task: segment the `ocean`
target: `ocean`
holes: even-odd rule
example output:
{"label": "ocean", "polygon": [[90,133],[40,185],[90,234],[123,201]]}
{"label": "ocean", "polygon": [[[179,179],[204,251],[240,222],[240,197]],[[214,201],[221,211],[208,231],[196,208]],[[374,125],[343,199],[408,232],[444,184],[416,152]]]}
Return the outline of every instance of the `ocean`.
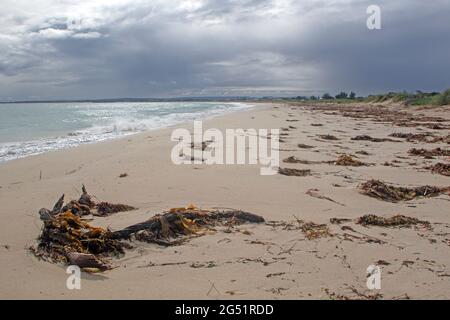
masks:
{"label": "ocean", "polygon": [[242,103],[200,102],[146,102],[140,103],[132,102],[96,103],[77,103],[26,103],[0,104],[0,162],[2,162],[59,149],[74,147],[83,144],[93,143],[125,136],[145,131],[162,128],[190,121],[209,118],[227,113],[249,108],[253,105]]}

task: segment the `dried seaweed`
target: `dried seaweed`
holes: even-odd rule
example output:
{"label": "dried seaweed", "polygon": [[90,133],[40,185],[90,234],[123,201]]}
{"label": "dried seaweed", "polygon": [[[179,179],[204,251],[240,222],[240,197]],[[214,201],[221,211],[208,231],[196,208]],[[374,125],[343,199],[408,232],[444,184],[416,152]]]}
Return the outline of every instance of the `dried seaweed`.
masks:
{"label": "dried seaweed", "polygon": [[308,149],[315,148],[315,146],[308,145],[306,144],[301,144],[303,143],[299,144],[298,145],[297,144],[298,148],[304,149]]}
{"label": "dried seaweed", "polygon": [[52,261],[66,263],[74,259],[69,255],[72,253],[78,253],[100,255],[106,256],[109,255],[119,255],[124,253],[124,245],[118,241],[112,238],[112,233],[102,228],[93,227],[86,222],[81,220],[81,218],[70,211],[59,213],[49,219],[44,220],[44,226],[38,239],[38,244],[36,248],[33,248],[33,252],[39,257]]}
{"label": "dried seaweed", "polygon": [[390,137],[401,138],[406,139],[406,141],[411,142],[429,142],[428,137],[432,137],[434,135],[431,133],[422,133],[418,134],[408,133],[393,133],[389,135]]}
{"label": "dried seaweed", "polygon": [[300,169],[282,168],[280,167],[278,171],[279,174],[289,176],[307,176],[311,175],[311,170],[309,169]]}
{"label": "dried seaweed", "polygon": [[450,156],[450,150],[443,149],[439,148],[431,149],[432,150],[424,149],[419,149],[413,148],[408,151],[408,154],[416,156],[419,156],[427,158],[432,158],[435,156]]}
{"label": "dried seaweed", "polygon": [[340,140],[340,139],[333,135],[327,134],[323,135],[318,135],[321,139],[328,140],[330,140],[335,141]]}
{"label": "dried seaweed", "polygon": [[398,187],[390,185],[378,180],[370,180],[360,185],[359,188],[361,193],[371,197],[386,201],[392,202],[405,201],[412,200],[418,197],[434,197],[444,193],[450,193],[450,187],[421,186],[416,188]]}
{"label": "dried seaweed", "polygon": [[425,221],[419,220],[419,219],[402,215],[396,215],[388,218],[370,214],[369,215],[365,215],[357,219],[357,223],[366,226],[394,227],[398,227],[400,228],[405,227],[409,227],[420,224],[429,227],[431,222]]}
{"label": "dried seaweed", "polygon": [[328,226],[325,224],[317,224],[313,222],[307,222],[305,223],[303,222],[300,227],[301,231],[305,234],[305,237],[309,240],[313,240],[315,239],[327,237],[331,237],[332,235],[330,231]]}
{"label": "dried seaweed", "polygon": [[432,166],[426,168],[429,169],[430,169],[432,173],[435,173],[440,174],[446,176],[450,176],[450,164],[446,163],[438,163]]}
{"label": "dried seaweed", "polygon": [[282,161],[286,163],[297,164],[320,164],[325,162],[323,161],[314,161],[298,159],[298,158],[294,156],[291,156],[287,158]]}
{"label": "dried seaweed", "polygon": [[57,214],[66,212],[70,211],[73,215],[82,216],[89,215],[91,214],[95,216],[104,216],[115,213],[133,210],[137,209],[129,205],[121,204],[114,204],[107,202],[101,202],[97,203],[92,200],[92,196],[88,194],[84,185],[82,187],[82,194],[78,200],[72,200],[65,205],[64,205],[64,194],[61,196],[51,211],[45,208],[40,209],[39,212],[42,219],[51,217]]}
{"label": "dried seaweed", "polygon": [[191,205],[185,208],[175,208],[154,216],[148,220],[117,231],[112,231],[92,226],[70,211],[53,214],[48,209],[44,215],[40,213],[44,226],[39,236],[37,246],[30,248],[35,255],[46,260],[58,263],[68,263],[75,264],[83,268],[93,268],[102,271],[110,269],[110,265],[103,259],[107,257],[123,255],[130,246],[125,240],[133,239],[166,246],[181,244],[191,236],[199,236],[217,226],[224,226],[229,228],[246,223],[261,223],[265,221],[261,216],[238,210],[202,210]]}
{"label": "dried seaweed", "polygon": [[355,159],[353,156],[349,155],[341,155],[334,163],[335,165],[342,166],[368,166],[368,164]]}
{"label": "dried seaweed", "polygon": [[395,140],[387,138],[374,138],[368,135],[358,135],[358,136],[351,138],[351,140],[358,141],[363,141],[380,142],[400,142],[397,140]]}

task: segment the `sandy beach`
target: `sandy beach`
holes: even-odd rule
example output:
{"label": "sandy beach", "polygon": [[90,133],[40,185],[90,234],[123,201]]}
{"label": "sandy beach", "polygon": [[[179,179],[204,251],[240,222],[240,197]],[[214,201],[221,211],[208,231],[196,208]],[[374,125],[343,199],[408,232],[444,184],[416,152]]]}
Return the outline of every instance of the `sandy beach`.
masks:
{"label": "sandy beach", "polygon": [[[5,299],[112,299],[351,299],[450,299],[450,195],[444,192],[440,195],[395,202],[384,201],[361,193],[361,185],[374,178],[392,186],[412,187],[427,186],[450,187],[450,178],[426,168],[439,163],[448,163],[449,156],[424,157],[408,153],[410,149],[449,149],[448,140],[429,142],[434,138],[449,135],[450,107],[417,108],[392,105],[289,105],[281,104],[260,104],[253,109],[217,117],[204,122],[204,128],[276,128],[281,129],[280,168],[311,169],[308,176],[259,175],[260,165],[173,165],[170,156],[174,143],[170,139],[173,128],[150,131],[119,139],[41,154],[0,164],[0,298]],[[239,225],[229,231],[222,228],[178,245],[167,247],[136,241],[123,257],[110,259],[115,269],[93,274],[82,272],[82,290],[67,290],[65,266],[39,260],[28,249],[35,244],[43,225],[37,212],[41,207],[51,208],[63,192],[68,200],[79,198],[82,183],[97,200],[130,204],[139,209],[95,218],[89,224],[115,230],[143,221],[168,209],[193,204],[200,208],[231,208],[244,210],[264,217],[267,223]],[[406,227],[363,226],[356,219],[369,214],[388,218],[399,214],[423,221]],[[380,290],[369,290],[366,285],[367,267],[376,264],[382,269]],[[362,166],[341,166],[333,163],[345,153],[366,164]],[[309,237],[302,227],[304,222],[312,222],[327,232],[318,237]],[[422,141],[393,136],[393,133],[425,134],[430,140]],[[356,136],[369,136],[383,141],[372,141]],[[295,157],[293,163],[282,162],[288,157]],[[383,114],[370,113],[375,109],[383,110]],[[192,128],[192,122],[178,127]]]}

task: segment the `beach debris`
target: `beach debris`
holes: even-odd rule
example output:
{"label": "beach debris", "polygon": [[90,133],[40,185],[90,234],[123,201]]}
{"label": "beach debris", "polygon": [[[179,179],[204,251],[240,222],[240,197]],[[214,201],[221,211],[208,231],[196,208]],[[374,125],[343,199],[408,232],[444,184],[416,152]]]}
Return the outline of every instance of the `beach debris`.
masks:
{"label": "beach debris", "polygon": [[315,148],[315,146],[308,145],[306,144],[301,143],[297,145],[298,147],[299,148],[304,149],[308,149]]}
{"label": "beach debris", "polygon": [[334,140],[332,141],[340,140],[340,139],[333,135],[327,134],[323,134],[325,135],[318,135],[321,139],[326,140]]}
{"label": "beach debris", "polygon": [[369,165],[356,159],[351,155],[344,154],[344,155],[339,156],[339,157],[334,163],[335,165],[342,166],[365,166]]}
{"label": "beach debris", "polygon": [[431,133],[421,133],[417,134],[411,133],[400,133],[396,132],[398,133],[393,133],[388,136],[392,137],[406,139],[406,141],[411,142],[430,142],[430,140],[428,140],[428,137],[432,137],[434,135]]}
{"label": "beach debris", "polygon": [[69,211],[78,216],[83,216],[91,214],[95,216],[106,216],[115,213],[134,210],[137,209],[129,205],[121,204],[115,204],[107,202],[101,202],[97,203],[92,200],[92,196],[88,194],[84,185],[82,187],[82,193],[79,200],[72,200],[63,206],[64,200],[64,193],[57,202],[52,210],[50,211],[44,208],[39,211],[41,218],[46,215],[53,216],[60,213]]}
{"label": "beach debris", "polygon": [[104,261],[92,254],[81,253],[77,252],[69,252],[67,255],[68,260],[70,265],[76,265],[81,268],[90,268],[89,272],[90,271],[94,271],[91,269],[98,269],[99,271],[103,271],[111,269],[112,267],[109,263]]}
{"label": "beach debris", "polygon": [[403,215],[395,215],[391,217],[383,217],[372,214],[368,214],[358,218],[356,223],[366,226],[394,227],[398,227],[400,228],[404,227],[408,228],[414,225],[422,224],[428,228],[430,227],[430,222],[420,220],[416,218],[410,217]]}
{"label": "beach debris", "polygon": [[432,166],[426,167],[426,169],[430,169],[432,173],[435,173],[440,174],[446,176],[450,176],[450,164],[448,163],[438,163]]}
{"label": "beach debris", "polygon": [[419,197],[434,197],[445,193],[450,194],[450,186],[448,187],[423,186],[412,188],[391,186],[379,180],[372,179],[364,183],[359,186],[360,193],[381,200],[392,202],[405,201],[412,200]]}
{"label": "beach debris", "polygon": [[92,226],[70,210],[58,212],[61,205],[61,197],[55,206],[57,213],[53,214],[53,210],[47,210],[44,215],[39,212],[44,225],[38,239],[37,245],[29,249],[38,257],[55,263],[74,264],[91,272],[108,270],[112,268],[107,259],[113,256],[117,257],[123,255],[131,246],[128,240],[142,241],[166,246],[181,244],[192,236],[200,236],[205,234],[209,231],[214,231],[214,227],[222,226],[229,228],[246,223],[261,223],[265,222],[263,217],[239,210],[230,209],[224,210],[202,210],[192,205],[182,208],[173,208],[161,214],[157,214],[146,221],[132,225],[126,228],[114,231]]}
{"label": "beach debris", "polygon": [[95,205],[97,212],[93,215],[100,216],[106,216],[115,213],[129,211],[137,209],[133,207],[128,205],[122,204],[114,204],[107,202],[100,202]]}
{"label": "beach debris", "polygon": [[432,143],[443,143],[450,144],[450,135],[446,135],[448,136],[440,136],[432,138],[429,142]]}
{"label": "beach debris", "polygon": [[345,205],[334,200],[328,197],[321,194],[320,194],[318,189],[310,189],[306,191],[306,194],[312,197],[314,197],[320,199],[327,200],[334,203],[338,204],[342,206],[346,206]]}
{"label": "beach debris", "polygon": [[409,152],[407,153],[411,155],[424,157],[430,159],[431,159],[435,156],[450,156],[450,150],[446,149],[437,148],[428,150],[429,149],[419,149],[413,148],[408,151]]}
{"label": "beach debris", "polygon": [[282,168],[280,167],[278,171],[279,174],[289,176],[307,176],[311,175],[311,170],[309,169],[300,169]]}
{"label": "beach debris", "polygon": [[300,229],[304,234],[307,239],[310,240],[319,239],[317,238],[331,237],[332,235],[330,231],[328,226],[325,224],[317,224],[313,222],[304,222],[300,220],[299,221],[301,224]]}
{"label": "beach debris", "polygon": [[322,161],[314,161],[298,159],[298,158],[294,156],[291,156],[287,158],[282,161],[286,163],[297,164],[317,164],[326,163],[328,162]]}
{"label": "beach debris", "polygon": [[[112,233],[112,237],[119,240],[128,239],[134,235],[137,240],[145,242],[151,242],[163,245],[171,245],[178,244],[187,239],[187,236],[196,236],[203,235],[205,231],[217,226],[232,227],[246,223],[261,223],[265,222],[263,217],[250,213],[238,210],[205,210],[199,209],[193,206],[189,206],[185,208],[173,208],[166,212],[157,215],[144,222],[138,223]],[[169,241],[172,237],[175,241]]]}
{"label": "beach debris", "polygon": [[119,176],[119,178],[124,178],[128,176],[128,174],[126,173],[121,173]]}
{"label": "beach debris", "polygon": [[323,124],[319,123],[312,123],[311,126],[318,127],[323,126]]}
{"label": "beach debris", "polygon": [[[44,226],[38,239],[38,243],[36,247],[31,248],[32,252],[38,257],[42,259],[59,263],[72,263],[78,261],[81,267],[107,268],[107,264],[101,262],[100,256],[119,255],[123,254],[125,246],[117,240],[113,239],[110,231],[92,226],[70,211],[66,211],[55,215],[48,219],[43,220]],[[81,255],[79,254],[95,255],[95,257]],[[73,255],[77,252],[79,255]]]}
{"label": "beach debris", "polygon": [[352,220],[353,219],[343,218],[330,218],[330,223],[333,224],[339,225],[343,223],[351,222]]}
{"label": "beach debris", "polygon": [[356,141],[365,141],[378,142],[400,142],[400,141],[387,138],[374,138],[368,135],[359,135],[352,138],[351,139],[351,140]]}

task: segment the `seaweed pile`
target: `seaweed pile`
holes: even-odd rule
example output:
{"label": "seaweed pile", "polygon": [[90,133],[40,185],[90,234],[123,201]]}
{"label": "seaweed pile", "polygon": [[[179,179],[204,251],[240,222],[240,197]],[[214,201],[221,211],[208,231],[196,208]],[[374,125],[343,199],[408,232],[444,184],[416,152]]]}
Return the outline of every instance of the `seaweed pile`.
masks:
{"label": "seaweed pile", "polygon": [[313,146],[309,145],[301,143],[297,145],[299,149],[300,148],[303,149],[307,149],[316,148]]}
{"label": "seaweed pile", "polygon": [[[43,209],[39,211],[40,217],[44,224],[38,239],[37,246],[29,248],[39,258],[57,263],[74,264],[89,271],[102,271],[112,269],[107,260],[111,257],[119,257],[125,253],[125,249],[131,248],[129,240],[135,240],[167,246],[179,244],[193,236],[203,235],[205,231],[217,226],[231,227],[245,223],[260,223],[265,222],[263,218],[254,214],[238,210],[201,210],[191,205],[185,208],[175,208],[152,217],[146,221],[132,225],[120,230],[114,231],[92,226],[82,219],[81,215],[84,211],[74,210],[75,206],[63,206],[62,196],[55,205],[54,210]],[[82,197],[86,198],[87,193],[83,193]],[[79,203],[79,201],[70,201],[70,203]]]}
{"label": "seaweed pile", "polygon": [[430,169],[432,173],[435,173],[440,174],[446,176],[450,176],[450,164],[446,163],[438,163],[432,166],[426,168],[429,169]]}
{"label": "seaweed pile", "polygon": [[382,200],[390,202],[406,201],[414,199],[420,197],[434,197],[445,193],[450,194],[450,187],[421,186],[416,188],[398,187],[393,186],[385,183],[379,180],[371,180],[364,183],[359,186],[360,192],[365,195]]}
{"label": "seaweed pile", "polygon": [[335,141],[340,140],[340,139],[333,135],[327,134],[323,134],[325,135],[317,135],[322,139],[327,140],[331,140]]}
{"label": "seaweed pile", "polygon": [[431,140],[428,140],[428,137],[432,137],[434,135],[430,133],[421,133],[417,134],[411,133],[400,133],[396,132],[398,133],[393,133],[389,135],[391,137],[400,138],[404,139],[409,142],[431,142]]}
{"label": "seaweed pile", "polygon": [[341,155],[334,163],[335,165],[342,166],[365,166],[369,165],[356,159],[353,156],[344,154],[345,155]]}
{"label": "seaweed pile", "polygon": [[356,141],[363,141],[378,142],[400,142],[397,140],[395,140],[387,138],[374,138],[368,135],[359,135],[352,138],[351,139],[351,140]]}
{"label": "seaweed pile", "polygon": [[311,175],[311,170],[309,169],[300,169],[282,168],[280,167],[278,171],[279,174],[289,176],[307,176]]}
{"label": "seaweed pile", "polygon": [[78,200],[73,200],[64,205],[64,199],[65,195],[63,194],[59,199],[54,206],[52,210],[44,208],[40,209],[39,213],[42,220],[48,220],[57,215],[61,213],[70,212],[75,215],[78,216],[92,215],[97,216],[107,216],[111,214],[126,211],[134,210],[137,209],[129,205],[121,204],[115,204],[107,202],[101,202],[97,203],[92,200],[92,196],[88,194],[84,185],[82,187],[82,194]]}
{"label": "seaweed pile", "polygon": [[443,149],[439,148],[431,149],[432,150],[422,149],[424,148],[420,149],[413,148],[408,151],[408,154],[416,156],[419,156],[427,158],[432,158],[435,156],[450,156],[450,150]]}
{"label": "seaweed pile", "polygon": [[[312,240],[325,237],[329,237],[332,236],[328,227],[326,224],[317,224],[313,222],[307,222],[301,224],[300,228],[303,233],[308,240]],[[303,221],[298,221],[301,222]]]}
{"label": "seaweed pile", "polygon": [[[73,263],[79,256],[78,254],[85,254],[86,258],[97,263],[90,265],[85,265],[85,261],[81,265],[81,262],[77,263],[80,267],[97,267],[98,262],[103,260],[102,258],[113,255],[118,256],[124,253],[125,245],[117,240],[113,239],[111,232],[102,228],[93,227],[79,217],[70,211],[67,211],[53,216],[44,220],[44,226],[38,239],[38,243],[37,247],[31,248],[34,254],[40,258],[58,263]],[[107,270],[106,263],[102,263]]]}
{"label": "seaweed pile", "polygon": [[431,222],[425,221],[419,220],[419,219],[402,215],[397,215],[387,218],[371,214],[365,215],[357,219],[357,223],[366,226],[394,227],[411,227],[412,225],[416,225],[420,224],[429,227]]}

